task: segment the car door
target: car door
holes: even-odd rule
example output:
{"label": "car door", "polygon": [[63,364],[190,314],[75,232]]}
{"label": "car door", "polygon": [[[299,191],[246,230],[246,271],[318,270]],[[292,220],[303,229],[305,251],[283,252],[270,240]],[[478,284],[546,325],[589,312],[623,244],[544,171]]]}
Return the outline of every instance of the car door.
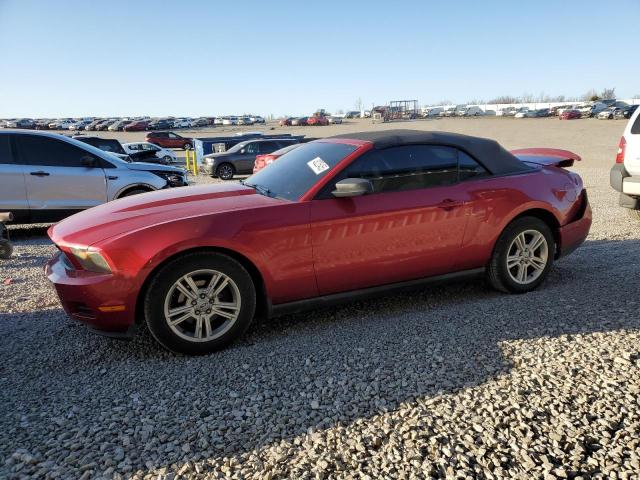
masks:
{"label": "car door", "polygon": [[[314,263],[319,292],[323,295],[448,273],[454,268],[456,253],[462,242],[467,220],[464,188],[457,183],[457,152],[454,148],[425,145],[408,145],[380,150],[372,150],[359,157],[335,177],[311,204],[311,223]],[[331,194],[336,182],[345,178],[366,178],[373,184],[373,193],[358,197],[334,198]]]}
{"label": "car door", "polygon": [[167,136],[167,143],[168,144],[164,145],[161,144],[162,147],[177,148],[181,148],[183,143],[183,138],[173,133],[168,133]]}
{"label": "car door", "polygon": [[[100,159],[84,149],[63,140],[41,135],[16,135],[15,141],[20,161],[25,164],[25,180],[28,200],[32,219],[43,221],[53,220],[70,213],[81,210],[106,202],[106,180]],[[85,166],[86,162],[95,162],[93,167]]]}
{"label": "car door", "polygon": [[24,166],[18,161],[13,153],[12,142],[12,136],[7,134],[0,134],[0,212],[12,212],[17,222],[28,220],[29,210],[26,187],[24,176]]}
{"label": "car door", "polygon": [[256,155],[260,153],[260,142],[249,142],[234,156],[235,158],[233,162],[235,168],[237,172],[243,174],[248,173],[252,173]]}

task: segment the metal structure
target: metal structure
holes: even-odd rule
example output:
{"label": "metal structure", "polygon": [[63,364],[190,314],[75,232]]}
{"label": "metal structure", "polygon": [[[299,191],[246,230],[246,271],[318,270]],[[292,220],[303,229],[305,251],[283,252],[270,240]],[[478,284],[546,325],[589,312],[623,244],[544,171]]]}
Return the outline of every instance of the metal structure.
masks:
{"label": "metal structure", "polygon": [[388,106],[377,106],[372,109],[372,120],[374,123],[379,122],[386,122],[400,120],[408,120],[421,117],[418,105],[418,100],[396,100],[394,101],[390,101]]}

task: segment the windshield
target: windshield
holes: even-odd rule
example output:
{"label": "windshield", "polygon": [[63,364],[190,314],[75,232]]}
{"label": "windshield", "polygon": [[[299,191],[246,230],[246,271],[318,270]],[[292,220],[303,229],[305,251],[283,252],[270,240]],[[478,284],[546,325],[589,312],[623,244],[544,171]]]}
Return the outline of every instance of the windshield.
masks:
{"label": "windshield", "polygon": [[255,188],[261,193],[278,198],[296,201],[322,178],[328,174],[341,160],[356,150],[357,147],[353,145],[324,142],[313,142],[302,145],[285,154],[276,161],[247,179],[244,184]]}

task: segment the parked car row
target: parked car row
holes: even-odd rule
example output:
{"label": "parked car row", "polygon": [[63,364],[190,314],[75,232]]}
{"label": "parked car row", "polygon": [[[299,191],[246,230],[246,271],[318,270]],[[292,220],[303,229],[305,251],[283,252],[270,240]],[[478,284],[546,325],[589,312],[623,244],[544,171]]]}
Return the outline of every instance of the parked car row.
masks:
{"label": "parked car row", "polygon": [[286,117],[279,120],[279,126],[326,126],[332,124],[342,124],[342,117],[335,116],[315,115],[310,116],[298,117]]}
{"label": "parked car row", "polygon": [[0,120],[0,127],[9,128],[47,130],[96,131],[137,131],[167,129],[196,128],[218,125],[249,125],[266,122],[262,116],[248,116],[234,117],[211,117],[189,118],[178,118],[170,117],[153,119],[149,117],[115,118],[97,118],[93,117],[77,118],[43,119],[34,120],[29,118]]}

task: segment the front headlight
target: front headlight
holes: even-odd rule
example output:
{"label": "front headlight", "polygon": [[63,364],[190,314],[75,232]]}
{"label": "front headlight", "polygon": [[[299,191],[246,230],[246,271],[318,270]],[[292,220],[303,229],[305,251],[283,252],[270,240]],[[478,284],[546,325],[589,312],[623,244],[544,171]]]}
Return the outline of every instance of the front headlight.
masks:
{"label": "front headlight", "polygon": [[169,186],[175,187],[187,185],[183,174],[176,172],[153,171],[154,174],[166,180]]}
{"label": "front headlight", "polygon": [[112,271],[108,263],[101,253],[96,249],[92,247],[76,246],[68,248],[69,251],[80,266],[85,270],[100,273],[111,273]]}

